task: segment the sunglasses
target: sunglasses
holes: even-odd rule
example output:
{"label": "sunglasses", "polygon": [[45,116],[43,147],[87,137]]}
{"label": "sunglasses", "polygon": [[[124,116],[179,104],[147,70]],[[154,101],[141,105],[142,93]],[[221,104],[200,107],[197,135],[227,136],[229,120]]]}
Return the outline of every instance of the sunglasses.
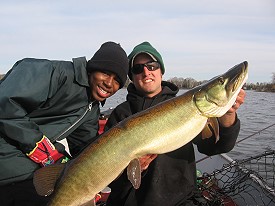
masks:
{"label": "sunglasses", "polygon": [[134,74],[139,74],[143,72],[144,71],[144,67],[145,67],[150,71],[154,71],[158,69],[159,67],[160,69],[160,64],[158,62],[154,61],[151,62],[150,62],[143,64],[137,64],[133,65],[132,69],[131,67],[131,72]]}

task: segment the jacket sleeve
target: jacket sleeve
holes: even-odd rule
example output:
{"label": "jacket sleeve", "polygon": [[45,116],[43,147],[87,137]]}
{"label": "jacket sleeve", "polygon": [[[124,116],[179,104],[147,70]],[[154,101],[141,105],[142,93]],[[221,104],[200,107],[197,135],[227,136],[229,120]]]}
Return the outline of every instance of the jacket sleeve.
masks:
{"label": "jacket sleeve", "polygon": [[215,144],[215,137],[213,136],[208,139],[203,140],[200,133],[193,141],[197,146],[198,147],[198,151],[209,156],[224,153],[226,153],[230,151],[234,148],[240,129],[240,121],[237,116],[234,124],[230,127],[224,127],[220,126],[220,130],[219,133],[220,137],[219,141]]}
{"label": "jacket sleeve", "polygon": [[42,139],[43,135],[38,126],[30,120],[29,115],[30,113],[42,105],[58,88],[52,86],[54,78],[58,79],[58,75],[54,74],[51,62],[48,60],[36,60],[29,58],[17,62],[9,72],[0,85],[0,135],[9,141],[10,141],[25,153],[29,152],[35,147],[35,143]]}

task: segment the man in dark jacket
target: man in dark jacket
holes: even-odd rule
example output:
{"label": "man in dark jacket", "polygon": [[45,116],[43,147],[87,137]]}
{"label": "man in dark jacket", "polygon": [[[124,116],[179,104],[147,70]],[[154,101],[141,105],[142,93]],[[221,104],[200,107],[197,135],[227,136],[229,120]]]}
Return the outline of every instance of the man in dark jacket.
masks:
{"label": "man in dark jacket", "polygon": [[68,61],[52,61],[44,59],[38,59],[28,58],[18,61],[0,82],[0,205],[43,205],[47,203],[48,198],[38,196],[34,188],[32,181],[34,171],[41,167],[47,166],[56,162],[63,162],[71,158],[59,140],[67,140],[70,155],[74,158],[81,149],[94,140],[97,135],[98,127],[98,120],[100,112],[99,107],[99,103],[104,104],[106,99],[116,93],[119,89],[123,87],[126,81],[128,72],[128,59],[126,54],[122,47],[118,44],[113,42],[105,42],[87,63],[86,57],[74,58],[72,62]]}
{"label": "man in dark jacket", "polygon": [[[244,101],[245,92],[241,90],[235,104],[223,117],[219,118],[220,130],[220,139],[215,145],[214,136],[209,139],[202,140],[201,135],[198,135],[193,141],[174,151],[169,153],[158,155],[150,155],[140,158],[140,163],[143,171],[142,176],[141,185],[139,189],[135,190],[128,179],[125,172],[117,179],[110,184],[111,189],[111,193],[108,199],[107,205],[116,206],[121,206],[125,205],[130,206],[156,206],[195,205],[196,189],[196,169],[193,143],[197,145],[199,151],[208,155],[213,155],[230,151],[233,148],[239,132],[240,126],[240,122],[235,112]],[[106,130],[122,120],[132,115],[173,97],[178,93],[178,88],[173,84],[161,80],[165,70],[162,58],[158,51],[147,42],[143,42],[135,47],[128,57],[130,66],[129,77],[133,82],[128,87],[127,101],[124,102],[117,106],[111,114],[106,125]]]}

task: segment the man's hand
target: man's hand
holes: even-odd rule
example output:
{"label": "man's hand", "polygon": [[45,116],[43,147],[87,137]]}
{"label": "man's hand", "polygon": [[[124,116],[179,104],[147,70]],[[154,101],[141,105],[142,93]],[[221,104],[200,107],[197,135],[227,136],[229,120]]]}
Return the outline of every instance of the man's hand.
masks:
{"label": "man's hand", "polygon": [[222,117],[218,118],[219,119],[219,123],[224,127],[229,127],[233,125],[235,121],[236,117],[236,112],[237,110],[244,102],[246,94],[244,90],[242,89],[241,89],[238,95],[234,104]]}
{"label": "man's hand", "polygon": [[149,166],[149,165],[157,156],[157,154],[148,154],[150,155],[146,155],[140,158],[139,159],[141,168],[141,172],[142,171],[146,170]]}

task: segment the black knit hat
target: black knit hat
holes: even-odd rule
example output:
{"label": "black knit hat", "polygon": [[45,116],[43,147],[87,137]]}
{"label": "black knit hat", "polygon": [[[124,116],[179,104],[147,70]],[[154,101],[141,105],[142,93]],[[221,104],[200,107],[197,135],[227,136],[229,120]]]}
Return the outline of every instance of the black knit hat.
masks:
{"label": "black knit hat", "polygon": [[116,43],[112,42],[106,42],[102,44],[100,48],[88,62],[86,67],[87,71],[87,72],[100,71],[108,71],[113,73],[117,75],[118,79],[119,79],[120,87],[121,88],[123,87],[126,81],[128,72],[128,67],[129,67],[127,55],[126,53],[120,45]]}
{"label": "black knit hat", "polygon": [[[133,67],[133,63],[135,58],[138,54],[145,53],[149,55],[153,60],[158,62],[159,63],[161,68],[160,68],[163,75],[165,73],[165,69],[163,61],[161,56],[159,52],[148,42],[144,42],[134,47],[133,51],[128,55],[129,63],[129,68],[131,68]],[[131,80],[132,80],[132,75],[130,69],[128,75]]]}

